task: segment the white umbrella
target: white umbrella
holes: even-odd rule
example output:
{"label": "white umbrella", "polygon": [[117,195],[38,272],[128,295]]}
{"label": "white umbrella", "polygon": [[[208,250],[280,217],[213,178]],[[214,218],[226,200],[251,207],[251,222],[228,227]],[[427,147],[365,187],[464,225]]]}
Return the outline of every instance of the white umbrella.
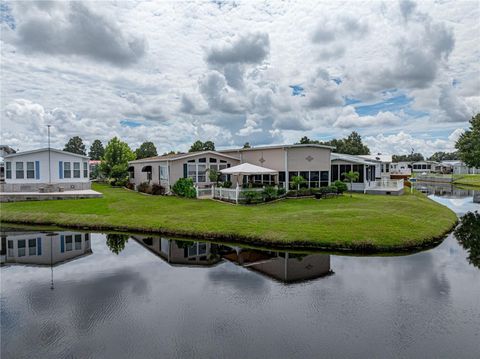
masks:
{"label": "white umbrella", "polygon": [[278,171],[263,167],[254,165],[249,163],[244,163],[239,165],[221,170],[219,171],[223,174],[238,175],[252,175],[273,174],[278,174]]}

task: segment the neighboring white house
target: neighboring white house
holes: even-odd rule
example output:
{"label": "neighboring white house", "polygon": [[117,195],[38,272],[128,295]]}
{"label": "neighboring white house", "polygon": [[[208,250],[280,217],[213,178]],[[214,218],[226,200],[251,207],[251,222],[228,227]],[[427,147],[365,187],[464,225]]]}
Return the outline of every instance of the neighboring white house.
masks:
{"label": "neighboring white house", "polygon": [[91,185],[89,177],[89,160],[88,156],[71,153],[55,149],[44,148],[40,149],[10,154],[4,156],[5,176],[5,182],[2,186],[2,192],[31,192],[42,191],[49,192],[75,190],[83,190],[90,189]]}
{"label": "neighboring white house", "polygon": [[426,161],[421,161],[413,162],[412,165],[412,172],[417,173],[422,173],[424,172],[428,173],[435,172],[435,167],[439,164],[438,162],[425,160]]}
{"label": "neighboring white house", "polygon": [[370,155],[359,155],[358,157],[362,158],[367,160],[376,162],[376,166],[375,173],[376,179],[390,178],[390,165],[392,161],[392,156],[390,155],[383,155],[379,153],[378,154]]}
{"label": "neighboring white house", "polygon": [[390,174],[393,175],[411,175],[412,172],[411,167],[411,162],[408,162],[405,161],[401,162],[395,162],[390,164]]}

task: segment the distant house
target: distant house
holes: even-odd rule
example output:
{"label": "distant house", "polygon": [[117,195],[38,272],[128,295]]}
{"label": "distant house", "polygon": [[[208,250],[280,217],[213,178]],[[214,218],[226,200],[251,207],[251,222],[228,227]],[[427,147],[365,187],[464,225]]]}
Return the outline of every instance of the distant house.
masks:
{"label": "distant house", "polygon": [[5,173],[4,156],[17,152],[14,149],[9,146],[5,145],[0,145],[0,183],[3,183],[5,179]]}
{"label": "distant house", "polygon": [[413,162],[412,165],[412,172],[415,173],[421,173],[425,172],[428,173],[435,172],[435,166],[439,164],[438,162],[424,160],[426,161],[421,161]]}
{"label": "distant house", "polygon": [[5,182],[2,186],[2,192],[29,192],[48,191],[48,192],[90,189],[91,185],[89,177],[89,157],[54,149],[43,148],[35,150],[9,154],[4,156],[5,170]]}
{"label": "distant house", "polygon": [[390,165],[392,162],[392,156],[390,155],[385,155],[378,153],[379,154],[371,155],[359,155],[358,157],[371,161],[375,162],[376,164],[375,177],[377,179],[388,178],[390,177]]}
{"label": "distant house", "polygon": [[457,174],[480,174],[480,168],[478,168],[468,167],[463,161],[459,160],[453,160],[449,161],[443,161],[441,162],[442,164],[450,166],[451,168],[452,173]]}
{"label": "distant house", "polygon": [[390,175],[404,175],[408,176],[412,174],[412,169],[411,162],[404,161],[402,162],[394,162],[390,164]]}

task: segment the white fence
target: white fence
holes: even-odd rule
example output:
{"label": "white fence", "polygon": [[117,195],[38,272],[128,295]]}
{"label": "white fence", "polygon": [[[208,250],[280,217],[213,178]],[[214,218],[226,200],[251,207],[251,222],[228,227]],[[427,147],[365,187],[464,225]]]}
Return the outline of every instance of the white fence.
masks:
{"label": "white fence", "polygon": [[255,188],[243,189],[239,187],[235,188],[231,188],[213,187],[209,188],[196,188],[197,198],[203,197],[204,198],[212,198],[229,201],[233,202],[238,203],[239,200],[244,200],[245,198],[244,193],[248,191],[249,192],[263,192],[264,188]]}
{"label": "white fence", "polygon": [[400,190],[404,188],[404,180],[402,179],[396,180],[386,179],[382,179],[382,180],[366,182],[365,191],[369,190],[390,191],[395,191]]}

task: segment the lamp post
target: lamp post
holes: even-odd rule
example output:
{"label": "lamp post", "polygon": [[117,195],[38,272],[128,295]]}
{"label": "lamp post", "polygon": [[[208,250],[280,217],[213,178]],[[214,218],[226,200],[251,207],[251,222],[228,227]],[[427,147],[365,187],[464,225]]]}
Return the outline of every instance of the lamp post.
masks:
{"label": "lamp post", "polygon": [[47,124],[48,134],[48,163],[49,181],[49,185],[51,185],[51,159],[50,142],[50,129],[51,125],[49,124]]}

